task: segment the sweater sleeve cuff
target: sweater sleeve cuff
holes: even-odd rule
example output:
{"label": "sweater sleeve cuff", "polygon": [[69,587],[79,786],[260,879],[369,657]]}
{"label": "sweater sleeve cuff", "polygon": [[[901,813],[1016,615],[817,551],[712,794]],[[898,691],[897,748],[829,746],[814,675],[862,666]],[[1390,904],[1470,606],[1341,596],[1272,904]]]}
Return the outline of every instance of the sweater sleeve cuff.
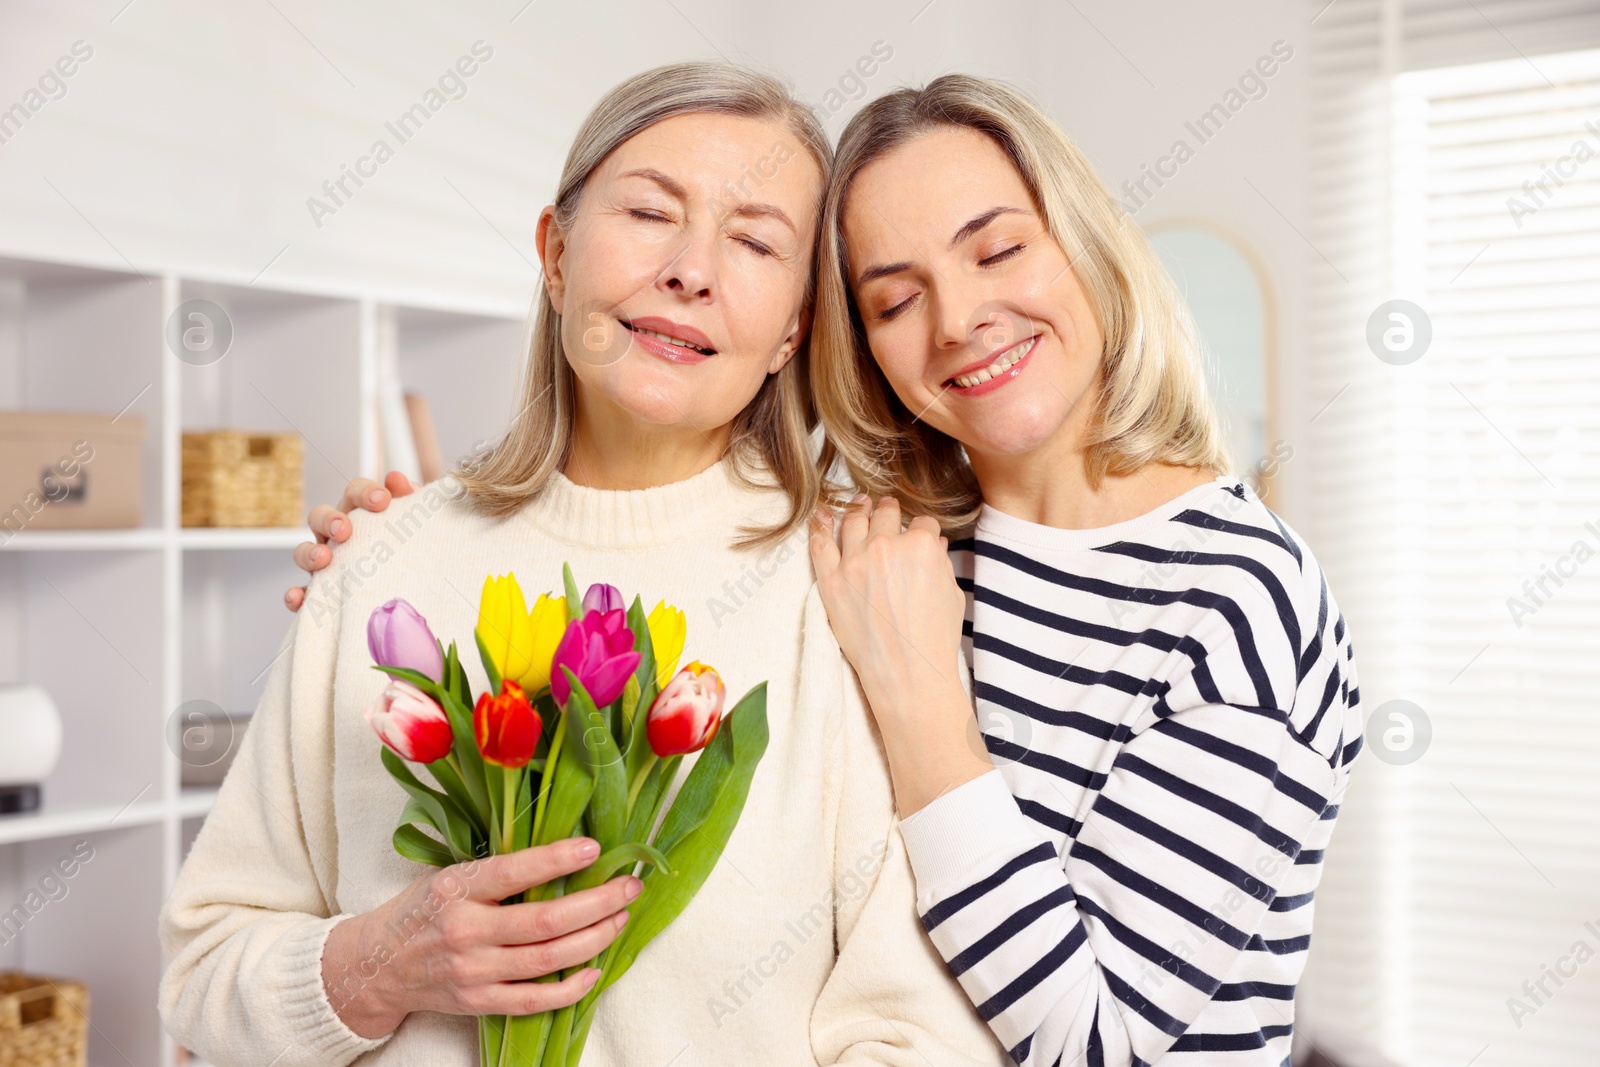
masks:
{"label": "sweater sleeve cuff", "polygon": [[1011,858],[1041,844],[1041,839],[1028,827],[1000,770],[996,769],[965,782],[901,821],[900,830],[917,880],[919,901],[940,899],[987,875]]}
{"label": "sweater sleeve cuff", "polygon": [[339,914],[325,919],[319,918],[297,924],[279,940],[284,1017],[291,1020],[301,1050],[306,1054],[304,1062],[344,1064],[388,1041],[392,1034],[373,1039],[364,1038],[349,1029],[333,1008],[323,981],[321,962],[326,941],[333,927],[351,915]]}

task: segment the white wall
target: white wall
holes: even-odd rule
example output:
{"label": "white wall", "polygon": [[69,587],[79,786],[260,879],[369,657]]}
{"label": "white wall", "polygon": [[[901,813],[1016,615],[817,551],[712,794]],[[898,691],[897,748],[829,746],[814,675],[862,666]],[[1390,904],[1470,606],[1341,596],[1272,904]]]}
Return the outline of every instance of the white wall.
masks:
{"label": "white wall", "polygon": [[[278,0],[220,5],[191,0],[108,0],[67,6],[37,0],[0,7],[0,110],[22,102],[37,79],[81,40],[93,54],[0,148],[0,254],[89,262],[151,273],[171,265],[276,285],[328,284],[405,299],[466,298],[497,309],[524,307],[536,283],[531,231],[576,124],[603,89],[645,66],[681,58],[721,56],[785,73],[838,131],[865,94],[959,70],[1007,78],[1034,95],[1064,124],[1115,190],[1186,139],[1197,152],[1134,216],[1145,227],[1176,219],[1199,219],[1237,235],[1262,259],[1276,303],[1282,416],[1278,433],[1292,444],[1321,399],[1300,395],[1305,277],[1314,257],[1303,241],[1306,167],[1302,128],[1309,7],[1266,0],[1187,5],[1151,0],[1080,0],[1076,3],[828,0],[785,6],[710,0],[560,4],[547,0],[442,5]],[[1186,127],[1280,39],[1296,54],[1205,145]],[[412,105],[478,40],[492,50],[459,99],[450,100],[404,145],[383,127]],[[306,202],[365,154],[380,137],[396,151],[336,213],[314,220]],[[861,87],[851,79],[852,65],[880,40],[894,55]],[[1301,509],[1291,460],[1276,500],[1293,522]]]}

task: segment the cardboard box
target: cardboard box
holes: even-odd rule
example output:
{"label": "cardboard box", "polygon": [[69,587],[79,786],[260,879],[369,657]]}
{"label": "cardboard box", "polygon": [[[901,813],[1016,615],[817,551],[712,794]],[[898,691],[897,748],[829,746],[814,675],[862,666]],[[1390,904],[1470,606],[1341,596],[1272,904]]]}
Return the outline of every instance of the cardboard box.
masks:
{"label": "cardboard box", "polygon": [[0,540],[26,529],[53,529],[134,527],[141,525],[143,419],[125,414],[114,422],[112,414],[8,410],[0,412]]}

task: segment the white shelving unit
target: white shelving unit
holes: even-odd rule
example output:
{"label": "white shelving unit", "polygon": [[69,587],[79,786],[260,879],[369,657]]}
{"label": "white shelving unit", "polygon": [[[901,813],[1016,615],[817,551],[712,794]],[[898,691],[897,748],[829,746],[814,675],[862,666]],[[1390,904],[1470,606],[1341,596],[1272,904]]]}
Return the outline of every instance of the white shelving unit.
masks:
{"label": "white shelving unit", "polygon": [[[180,529],[180,434],[187,429],[293,430],[304,438],[305,502],[334,502],[350,477],[381,474],[374,398],[379,346],[392,344],[405,386],[427,396],[447,464],[500,432],[513,408],[525,308],[488,304],[461,308],[423,295],[266,285],[178,270],[158,275],[0,257],[0,407],[117,412],[143,418],[143,525],[132,529],[0,531],[0,682],[36,682],[49,690],[64,716],[66,739],[61,765],[45,784],[42,810],[0,818],[0,966],[85,980],[91,992],[90,1064],[176,1064],[178,1050],[160,1028],[155,998],[162,962],[156,926],[158,911],[215,796],[212,789],[184,788],[170,720],[187,701],[206,700],[227,711],[252,711],[289,619],[280,597],[297,575],[289,550],[306,536],[301,529]],[[205,367],[183,362],[165,347],[165,323],[182,301],[198,298],[219,304],[233,322],[234,338],[227,355]],[[94,850],[70,879],[50,878],[57,859]]]}

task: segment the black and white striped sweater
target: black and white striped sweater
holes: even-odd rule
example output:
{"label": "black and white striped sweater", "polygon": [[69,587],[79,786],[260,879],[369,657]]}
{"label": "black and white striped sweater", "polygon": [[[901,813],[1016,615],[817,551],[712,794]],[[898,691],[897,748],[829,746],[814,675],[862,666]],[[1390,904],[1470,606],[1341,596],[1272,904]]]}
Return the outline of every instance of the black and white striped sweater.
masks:
{"label": "black and white striped sweater", "polygon": [[1322,859],[1361,737],[1357,681],[1348,629],[1307,546],[1236,479],[1224,476],[1128,522],[1091,530],[1055,530],[985,508],[971,536],[950,544],[958,578],[968,595],[966,639],[980,726],[997,769],[946,794],[901,823],[918,882],[918,910],[935,945],[1018,1065],[1100,1067],[1153,1063],[1255,1067],[1289,1063],[1295,986],[1304,968]]}

